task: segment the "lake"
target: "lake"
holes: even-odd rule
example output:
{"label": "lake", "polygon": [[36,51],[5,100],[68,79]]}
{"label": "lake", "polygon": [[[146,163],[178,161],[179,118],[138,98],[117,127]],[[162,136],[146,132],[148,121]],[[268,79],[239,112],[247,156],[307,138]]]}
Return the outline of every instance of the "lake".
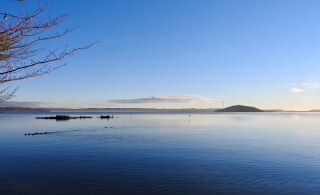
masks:
{"label": "lake", "polygon": [[[71,113],[71,115],[93,115],[94,119],[81,119],[65,121],[45,120],[36,120],[35,116],[48,116],[56,113],[0,113],[0,194],[10,195],[21,194],[158,194],[264,194],[320,194],[320,114],[294,113],[259,113],[251,114],[247,113],[231,114],[182,114],[114,113],[114,118],[109,120],[97,118],[100,113]],[[25,136],[25,133],[50,132],[43,135]]]}

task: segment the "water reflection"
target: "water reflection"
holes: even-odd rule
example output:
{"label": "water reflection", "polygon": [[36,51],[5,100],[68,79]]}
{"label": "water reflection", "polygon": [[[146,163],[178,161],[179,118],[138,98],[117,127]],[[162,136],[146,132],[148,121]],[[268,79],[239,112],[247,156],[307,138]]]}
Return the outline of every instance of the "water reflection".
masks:
{"label": "water reflection", "polygon": [[[0,182],[0,194],[124,194],[128,193],[169,194],[248,193],[287,193],[291,194],[314,193],[319,193],[320,176],[320,132],[319,115],[295,114],[194,114],[190,117],[186,114],[118,114],[118,118],[108,121],[97,118],[85,120],[72,120],[65,122],[35,120],[35,114],[0,114]],[[36,136],[24,136],[33,132],[53,132],[48,134]]]}

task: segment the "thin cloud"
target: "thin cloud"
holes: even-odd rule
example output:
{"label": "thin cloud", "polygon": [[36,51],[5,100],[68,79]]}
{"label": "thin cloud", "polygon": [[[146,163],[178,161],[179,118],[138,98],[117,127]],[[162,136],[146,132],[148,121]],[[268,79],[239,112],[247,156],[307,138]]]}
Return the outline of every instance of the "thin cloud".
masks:
{"label": "thin cloud", "polygon": [[124,99],[119,99],[109,100],[109,102],[114,103],[124,104],[128,104],[153,103],[202,103],[207,102],[218,101],[221,99],[216,99],[204,97],[196,96],[160,96],[156,97],[146,97],[142,98]]}
{"label": "thin cloud", "polygon": [[293,93],[300,93],[307,92],[319,89],[320,87],[320,83],[314,82],[305,82],[303,83],[298,85],[294,83],[291,84],[290,92],[291,91]]}
{"label": "thin cloud", "polygon": [[4,102],[0,102],[0,107],[22,107],[35,108],[39,108],[49,106],[50,106],[52,105],[47,103],[41,102],[27,102],[11,101],[6,101]]}
{"label": "thin cloud", "polygon": [[292,87],[290,91],[293,93],[301,93],[305,91],[304,89],[297,87]]}
{"label": "thin cloud", "polygon": [[320,83],[316,83],[312,82],[314,83],[303,83],[302,85],[307,88],[310,89],[315,89],[320,88]]}

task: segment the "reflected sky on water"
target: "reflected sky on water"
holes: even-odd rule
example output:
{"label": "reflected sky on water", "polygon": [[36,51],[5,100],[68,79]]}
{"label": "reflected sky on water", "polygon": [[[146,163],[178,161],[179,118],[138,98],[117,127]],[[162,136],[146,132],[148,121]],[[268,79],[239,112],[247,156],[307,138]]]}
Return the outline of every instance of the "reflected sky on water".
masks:
{"label": "reflected sky on water", "polygon": [[[40,115],[30,114],[1,113],[0,118],[0,194],[124,194],[128,193],[169,194],[248,193],[288,193],[292,194],[311,193],[319,193],[320,179],[320,117],[317,113],[311,114],[295,113],[221,114],[150,114],[115,114],[114,120],[98,119],[99,113],[80,113],[82,115],[92,115],[96,118],[64,121],[46,120],[36,120],[35,117]],[[25,133],[50,132],[44,135],[25,136]],[[51,114],[42,112],[41,116],[46,116]],[[71,113],[71,115],[79,115],[79,113]]]}

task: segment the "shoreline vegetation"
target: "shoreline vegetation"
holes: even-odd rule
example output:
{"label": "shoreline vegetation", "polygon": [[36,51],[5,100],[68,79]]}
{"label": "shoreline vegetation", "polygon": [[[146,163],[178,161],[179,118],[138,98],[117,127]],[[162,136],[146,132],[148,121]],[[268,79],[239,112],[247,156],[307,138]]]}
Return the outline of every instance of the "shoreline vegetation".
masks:
{"label": "shoreline vegetation", "polygon": [[54,113],[61,112],[89,112],[87,113],[94,112],[99,112],[104,113],[102,112],[113,113],[215,113],[220,112],[218,113],[225,112],[320,112],[320,109],[314,109],[307,111],[297,111],[287,110],[275,109],[265,110],[254,107],[240,105],[237,105],[224,108],[210,108],[204,109],[192,108],[170,109],[162,108],[164,109],[152,108],[80,108],[76,109],[64,108],[39,108],[17,107],[0,107],[0,112],[22,112],[41,113],[50,112]]}

